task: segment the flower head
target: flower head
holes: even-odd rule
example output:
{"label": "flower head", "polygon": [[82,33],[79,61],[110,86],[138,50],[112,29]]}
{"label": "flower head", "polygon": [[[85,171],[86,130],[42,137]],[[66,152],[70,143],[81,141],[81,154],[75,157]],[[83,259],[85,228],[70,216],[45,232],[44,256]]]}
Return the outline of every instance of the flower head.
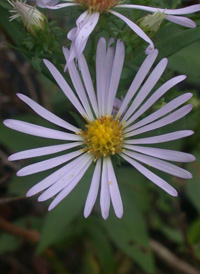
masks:
{"label": "flower head", "polygon": [[[149,44],[148,50],[145,52],[148,53],[154,49],[154,45],[152,41],[147,35],[139,26],[123,15],[117,12],[116,9],[120,8],[127,9],[134,9],[147,11],[156,15],[152,17],[148,17],[147,21],[151,20],[150,24],[152,25],[152,19],[153,21],[153,30],[158,29],[163,19],[165,19],[174,23],[187,27],[192,28],[196,27],[196,24],[190,19],[181,15],[190,14],[200,11],[200,4],[192,5],[188,7],[177,9],[167,9],[157,8],[140,5],[122,4],[122,1],[116,0],[68,0],[68,3],[62,3],[62,1],[56,0],[36,0],[37,5],[43,8],[55,9],[59,9],[72,6],[76,6],[78,5],[86,9],[79,17],[76,22],[76,27],[71,30],[68,34],[68,39],[72,42],[70,50],[70,57],[67,65],[75,58],[79,58],[83,51],[87,43],[89,37],[92,32],[99,21],[99,17],[102,12],[110,13],[122,20],[140,37]],[[145,21],[145,25],[150,23]],[[156,21],[156,26],[155,23],[155,19]]]}
{"label": "flower head", "polygon": [[[96,93],[95,91],[85,58],[82,54],[78,60],[82,77],[82,81],[73,60],[69,65],[69,73],[76,93],[71,89],[60,73],[53,64],[46,60],[44,62],[57,83],[85,121],[85,127],[80,129],[63,120],[41,106],[25,95],[18,94],[19,98],[27,104],[39,115],[50,122],[59,126],[65,130],[56,130],[25,122],[9,119],[4,121],[5,126],[24,133],[45,138],[64,140],[63,144],[26,150],[14,154],[9,157],[10,161],[48,155],[73,149],[73,151],[68,153],[29,165],[18,171],[17,176],[25,176],[53,168],[63,164],[65,165],[35,185],[28,191],[27,196],[31,196],[43,191],[37,200],[44,201],[57,195],[48,207],[50,211],[67,196],[79,182],[91,164],[96,164],[85,206],[84,214],[86,218],[91,212],[97,197],[100,185],[100,205],[103,218],[107,219],[111,201],[117,217],[121,218],[123,214],[123,207],[117,180],[113,166],[113,160],[117,155],[130,164],[147,178],[172,196],[177,196],[177,191],[164,180],[148,168],[151,167],[181,178],[188,179],[192,177],[191,173],[169,162],[190,162],[196,160],[191,154],[170,150],[151,147],[150,145],[157,144],[179,139],[193,134],[192,130],[182,130],[149,137],[137,137],[144,133],[151,132],[179,120],[190,112],[192,108],[190,104],[182,106],[192,97],[191,93],[184,94],[174,99],[159,109],[144,117],[140,118],[159,99],[174,86],[185,79],[184,75],[178,76],[169,80],[152,93],[152,91],[162,75],[167,65],[167,58],[162,59],[149,75],[158,53],[157,49],[150,53],[143,62],[124,98],[117,106],[118,110],[115,109],[117,91],[123,66],[125,50],[122,42],[118,40],[115,48],[111,46],[114,39],[110,39],[107,47],[105,39],[101,38],[98,44],[96,59]],[[68,49],[63,48],[66,61],[70,55]],[[116,112],[113,114],[114,107]]]}
{"label": "flower head", "polygon": [[108,10],[116,5],[117,5],[118,0],[107,0],[101,1],[103,0],[76,0],[74,1],[82,6],[88,8],[92,13],[92,11],[103,12]]}
{"label": "flower head", "polygon": [[43,30],[44,28],[44,22],[46,21],[46,17],[38,10],[34,7],[26,4],[26,0],[8,0],[8,1],[13,7],[13,9],[9,11],[15,14],[10,17],[10,21],[11,21],[19,17],[21,17],[22,20],[24,25],[27,29],[29,31],[33,33],[35,33],[36,30]]}

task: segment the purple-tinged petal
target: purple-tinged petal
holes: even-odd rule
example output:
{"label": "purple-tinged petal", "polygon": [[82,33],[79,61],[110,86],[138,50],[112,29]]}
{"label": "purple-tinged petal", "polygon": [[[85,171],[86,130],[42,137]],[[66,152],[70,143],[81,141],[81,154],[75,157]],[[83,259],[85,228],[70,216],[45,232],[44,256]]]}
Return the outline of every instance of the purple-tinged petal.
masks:
{"label": "purple-tinged petal", "polygon": [[101,160],[100,157],[97,161],[93,175],[90,188],[88,193],[85,205],[84,212],[84,217],[87,218],[90,214],[93,208],[96,201],[99,189],[101,174]]}
{"label": "purple-tinged petal", "polygon": [[28,105],[39,115],[43,118],[59,126],[69,130],[72,131],[77,132],[78,130],[79,129],[70,124],[65,121],[52,113],[28,97],[22,94],[18,93],[17,96],[24,102]]}
{"label": "purple-tinged petal", "polygon": [[80,141],[84,139],[81,136],[74,134],[67,133],[60,131],[52,129],[46,127],[40,126],[30,123],[27,122],[10,119],[4,120],[4,125],[8,127],[17,131],[35,136],[37,136],[45,138],[61,140],[74,141]]}
{"label": "purple-tinged petal", "polygon": [[151,39],[146,35],[144,31],[129,19],[119,13],[112,10],[109,10],[110,14],[111,13],[125,22],[135,33],[148,43],[149,43],[149,44],[153,51],[154,48],[154,45]]}
{"label": "purple-tinged petal", "polygon": [[123,154],[120,154],[120,156],[126,160],[128,162],[136,169],[140,172],[147,178],[162,189],[169,194],[174,197],[178,196],[178,194],[176,190],[174,188],[161,178],[143,166],[136,161],[127,156]]}
{"label": "purple-tinged petal", "polygon": [[92,159],[91,158],[90,162],[87,163],[81,171],[72,181],[66,188],[65,186],[65,189],[60,192],[50,205],[48,209],[49,211],[51,210],[65,198],[74,188],[79,182],[84,175],[87,170],[89,167],[92,161]]}
{"label": "purple-tinged petal", "polygon": [[117,180],[115,174],[112,163],[110,158],[108,158],[107,161],[108,178],[108,182],[109,186],[110,194],[113,206],[115,213],[118,218],[121,218],[123,214],[123,206],[120,193],[118,186]]}
{"label": "purple-tinged petal", "polygon": [[151,137],[136,139],[134,139],[124,140],[124,144],[154,144],[167,142],[171,141],[176,140],[190,136],[194,134],[194,131],[190,130],[180,130],[182,131],[178,131],[170,133],[160,135]]}
{"label": "purple-tinged petal", "polygon": [[23,151],[13,154],[10,156],[8,158],[9,161],[12,161],[25,159],[42,156],[48,155],[56,153],[73,148],[77,146],[83,145],[83,143],[81,142],[74,142],[72,143],[64,144],[51,146],[43,147],[32,149],[27,150]]}
{"label": "purple-tinged petal", "polygon": [[145,164],[149,166],[157,169],[169,174],[176,176],[180,178],[186,179],[190,179],[192,178],[192,174],[186,170],[175,165],[159,159],[141,154],[125,150],[124,154]]}
{"label": "purple-tinged petal", "polygon": [[107,159],[105,158],[103,158],[103,164],[101,180],[101,184],[100,199],[100,204],[102,216],[105,219],[107,219],[109,214],[110,204],[110,194],[108,182],[109,182],[108,180]]}
{"label": "purple-tinged petal", "polygon": [[72,152],[65,155],[59,156],[46,160],[36,163],[29,165],[21,169],[17,172],[17,176],[25,176],[41,172],[53,168],[62,164],[82,154],[83,152],[79,150],[78,151]]}

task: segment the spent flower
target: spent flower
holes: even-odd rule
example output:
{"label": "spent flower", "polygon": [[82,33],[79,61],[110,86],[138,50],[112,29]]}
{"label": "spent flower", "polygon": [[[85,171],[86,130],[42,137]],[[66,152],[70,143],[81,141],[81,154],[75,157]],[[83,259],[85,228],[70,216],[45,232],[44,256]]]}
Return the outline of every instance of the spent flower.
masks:
{"label": "spent flower", "polygon": [[35,31],[40,31],[44,29],[46,20],[47,20],[45,16],[39,10],[34,7],[27,4],[26,5],[26,0],[8,0],[8,1],[13,7],[13,9],[9,11],[15,14],[10,17],[10,21],[11,21],[19,17],[22,19],[24,25],[27,29],[29,31],[33,34],[35,34]]}
{"label": "spent flower", "polygon": [[[170,162],[191,162],[195,160],[194,156],[190,154],[173,150],[152,147],[148,145],[163,143],[183,138],[193,134],[192,130],[180,130],[158,135],[154,131],[181,119],[193,109],[191,104],[183,105],[192,97],[191,93],[182,94],[165,105],[144,117],[145,112],[149,109],[173,87],[185,79],[184,75],[174,77],[152,92],[162,75],[167,65],[167,58],[162,59],[150,73],[158,54],[157,50],[152,51],[145,59],[132,82],[123,100],[116,99],[117,92],[124,61],[125,50],[123,42],[118,40],[114,49],[113,45],[114,40],[110,39],[107,47],[105,39],[101,38],[98,43],[96,57],[96,93],[87,63],[83,55],[78,59],[81,77],[74,61],[70,62],[68,69],[75,91],[71,89],[61,74],[51,62],[44,60],[45,64],[61,89],[85,121],[85,127],[81,129],[63,120],[38,104],[23,94],[18,94],[19,98],[32,108],[36,113],[48,121],[64,129],[65,130],[57,130],[22,121],[10,119],[3,121],[6,126],[17,131],[40,137],[65,141],[62,144],[26,150],[14,154],[9,157],[10,161],[18,160],[64,152],[70,149],[70,151],[58,156],[29,165],[17,171],[17,176],[25,176],[51,169],[64,164],[63,166],[39,182],[28,191],[27,196],[31,196],[42,192],[37,201],[44,201],[54,197],[49,207],[50,211],[69,194],[79,182],[93,162],[95,166],[84,210],[84,216],[88,217],[94,206],[100,187],[100,202],[101,212],[104,219],[108,218],[111,201],[117,218],[121,218],[123,214],[123,205],[113,165],[114,158],[117,156],[126,161],[145,176],[149,180],[173,196],[177,196],[177,191],[168,183],[153,172],[151,167],[181,178],[188,179],[192,177],[191,173]],[[137,137],[148,132],[153,132],[153,137]],[[67,61],[70,53],[67,48],[62,48]]]}

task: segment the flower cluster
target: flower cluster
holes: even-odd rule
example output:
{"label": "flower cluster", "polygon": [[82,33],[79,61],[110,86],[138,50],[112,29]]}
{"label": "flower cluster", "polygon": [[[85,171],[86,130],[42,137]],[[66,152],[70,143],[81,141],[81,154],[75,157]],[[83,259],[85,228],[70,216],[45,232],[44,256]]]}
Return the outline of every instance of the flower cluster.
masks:
{"label": "flower cluster", "polygon": [[[80,128],[65,121],[46,109],[23,94],[17,94],[18,97],[40,116],[55,125],[62,128],[57,130],[18,120],[8,119],[4,121],[5,126],[17,131],[35,136],[63,141],[65,143],[56,145],[26,150],[14,154],[9,157],[9,161],[19,160],[48,155],[52,158],[26,166],[18,171],[17,176],[25,176],[58,167],[58,169],[31,188],[27,193],[28,197],[42,192],[37,201],[44,201],[54,197],[49,207],[50,211],[69,194],[80,181],[90,166],[94,164],[94,171],[85,205],[84,216],[88,218],[94,206],[100,188],[100,204],[102,216],[105,220],[109,214],[110,204],[112,203],[116,216],[121,219],[123,213],[123,205],[113,164],[116,158],[126,161],[149,180],[172,196],[177,196],[177,191],[168,183],[153,172],[153,168],[184,179],[189,179],[193,176],[189,172],[171,162],[185,163],[194,161],[195,157],[190,154],[173,150],[154,147],[152,145],[173,141],[192,135],[194,131],[188,130],[180,130],[158,135],[154,131],[179,120],[189,113],[192,109],[192,104],[184,104],[192,97],[191,93],[183,94],[172,100],[157,110],[152,110],[153,105],[175,86],[183,81],[187,77],[183,75],[174,77],[158,87],[158,83],[167,66],[168,61],[165,57],[155,65],[158,52],[153,43],[146,33],[133,22],[114,10],[120,8],[140,9],[154,13],[161,13],[166,20],[191,28],[195,27],[195,23],[190,19],[179,15],[190,14],[200,10],[200,5],[195,5],[185,8],[174,10],[153,8],[148,6],[122,4],[116,0],[76,0],[61,4],[59,0],[36,0],[38,6],[42,8],[57,9],[72,6],[80,6],[86,9],[76,22],[77,26],[68,33],[68,38],[72,41],[70,51],[63,46],[63,52],[74,89],[71,88],[57,68],[49,61],[44,58],[44,63],[62,91],[75,108],[85,123],[84,127]],[[124,98],[117,98],[117,93],[125,57],[125,47],[121,40],[116,41],[112,38],[107,42],[103,37],[99,39],[96,54],[96,87],[95,87],[83,52],[90,34],[98,23],[99,17],[104,12],[111,13],[126,22],[129,27],[149,44],[146,57],[134,78]],[[63,155],[51,157],[51,155],[62,151]],[[17,0],[16,3],[12,2],[13,7],[23,3]],[[40,18],[37,12],[33,9],[36,18]],[[151,132],[151,137],[143,135]],[[73,61],[77,58],[77,64]]]}

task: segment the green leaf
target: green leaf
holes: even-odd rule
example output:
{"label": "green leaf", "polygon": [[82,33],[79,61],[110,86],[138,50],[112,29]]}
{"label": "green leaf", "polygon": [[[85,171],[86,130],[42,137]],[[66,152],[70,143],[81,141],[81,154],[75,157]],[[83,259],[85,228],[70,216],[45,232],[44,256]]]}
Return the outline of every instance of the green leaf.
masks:
{"label": "green leaf", "polygon": [[9,22],[9,18],[11,14],[6,9],[1,7],[0,16],[0,23],[5,29],[9,35],[14,41],[17,45],[21,45],[21,43],[25,36],[25,34],[22,30],[23,25],[18,22],[17,20],[12,20],[14,21]]}
{"label": "green leaf", "polygon": [[39,253],[49,246],[56,243],[61,237],[62,233],[64,235],[70,223],[80,214],[82,215],[83,208],[86,197],[88,190],[88,184],[91,179],[93,169],[89,167],[89,169],[73,191],[54,209],[45,217],[43,227],[39,244],[37,248],[37,253]]}
{"label": "green leaf", "polygon": [[173,70],[178,72],[182,74],[186,74],[187,76],[187,81],[196,84],[200,85],[200,65],[199,58],[196,57],[199,56],[200,42],[197,42],[181,50],[174,55],[169,58],[169,63],[168,67]]}
{"label": "green leaf", "polygon": [[[168,57],[176,53],[186,47],[200,40],[200,28],[199,26],[193,29],[187,29],[174,24],[171,24],[167,23],[163,28],[162,26],[160,30],[157,34],[153,39],[155,47],[159,50],[159,54],[157,59],[156,60],[157,63],[160,60],[165,57]],[[144,48],[137,50],[134,55],[135,57],[134,61],[134,65],[142,64],[140,63],[145,59]]]}
{"label": "green leaf", "polygon": [[180,230],[172,228],[166,225],[167,226],[163,226],[163,223],[162,225],[161,223],[159,228],[163,233],[166,237],[175,243],[179,244],[183,244],[184,242],[183,236]]}
{"label": "green leaf", "polygon": [[20,245],[20,241],[17,237],[4,233],[0,235],[0,254],[2,254],[16,250],[19,246]]}
{"label": "green leaf", "polygon": [[[149,208],[150,204],[149,194],[148,187],[149,186],[147,181],[148,181],[145,177],[131,166],[127,167],[119,167],[121,168],[116,169],[116,173],[117,179],[119,183],[119,187],[124,186],[128,188],[129,188],[131,195],[133,201],[134,199],[134,204],[135,204],[144,210]],[[126,196],[122,196],[122,200],[126,199]]]}
{"label": "green leaf", "polygon": [[121,186],[120,189],[123,200],[124,210],[124,214],[121,220],[117,219],[117,218],[114,214],[110,214],[108,220],[102,222],[109,236],[119,249],[120,249],[131,258],[140,265],[140,266],[145,272],[150,274],[155,273],[155,269],[153,257],[152,252],[149,246],[148,238],[148,234],[146,224],[139,207],[136,205],[132,195],[130,189],[123,186]]}
{"label": "green leaf", "polygon": [[190,225],[188,233],[188,238],[191,244],[193,244],[200,243],[200,218],[197,219]]}
{"label": "green leaf", "polygon": [[199,213],[200,215],[200,205],[199,201],[200,193],[200,185],[199,181],[200,173],[200,155],[198,154],[196,154],[196,162],[191,163],[187,165],[187,170],[188,170],[192,173],[193,177],[190,181],[185,184],[186,190],[186,192],[191,201]]}
{"label": "green leaf", "polygon": [[155,37],[155,48],[158,48],[159,52],[159,59],[163,58],[164,57],[168,57],[199,40],[200,40],[200,27],[197,27],[193,29],[189,29],[183,28],[174,24],[167,24],[165,27],[161,28],[161,29],[157,37]]}
{"label": "green leaf", "polygon": [[92,242],[94,246],[94,251],[96,254],[104,273],[114,273],[115,265],[116,265],[112,252],[111,245],[109,241],[107,236],[103,230],[100,223],[98,219],[90,217],[88,220],[87,224],[87,228],[89,233],[89,237]]}

